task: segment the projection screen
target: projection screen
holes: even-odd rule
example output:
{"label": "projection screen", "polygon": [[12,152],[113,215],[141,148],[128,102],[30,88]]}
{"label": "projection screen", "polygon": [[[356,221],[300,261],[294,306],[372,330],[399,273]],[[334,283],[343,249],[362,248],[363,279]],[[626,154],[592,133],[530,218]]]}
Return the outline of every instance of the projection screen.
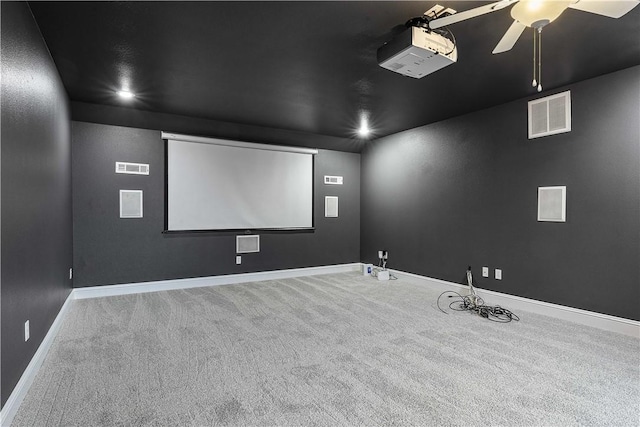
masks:
{"label": "projection screen", "polygon": [[244,230],[272,230],[309,229],[313,227],[313,156],[318,150],[305,148],[277,146],[182,135],[162,132],[162,138],[167,140],[167,231]]}

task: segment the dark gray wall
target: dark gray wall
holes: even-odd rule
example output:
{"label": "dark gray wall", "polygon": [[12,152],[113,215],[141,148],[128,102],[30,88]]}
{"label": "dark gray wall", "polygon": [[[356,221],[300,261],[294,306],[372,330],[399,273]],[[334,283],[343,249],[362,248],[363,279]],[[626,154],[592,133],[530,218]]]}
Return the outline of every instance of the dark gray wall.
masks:
{"label": "dark gray wall", "polygon": [[[1,215],[1,287],[1,346],[1,398],[3,406],[55,318],[71,289],[67,271],[72,266],[70,154],[70,118],[68,100],[57,71],[26,2],[1,2],[1,61],[2,65],[1,136]],[[24,343],[24,323],[30,321],[30,340]]]}
{"label": "dark gray wall", "polygon": [[[78,287],[217,275],[358,262],[360,258],[360,154],[321,150],[315,159],[315,232],[292,234],[261,234],[261,253],[242,255],[242,265],[235,265],[235,234],[162,234],[164,227],[164,144],[159,131],[72,121],[73,212],[74,242],[74,286]],[[119,189],[142,189],[144,219],[119,219]],[[150,176],[114,174],[115,161],[150,163]],[[339,199],[340,218],[324,218],[324,195],[337,195]],[[341,186],[329,186],[322,184],[322,175],[343,175],[345,184]]]}
{"label": "dark gray wall", "polygon": [[[389,267],[426,276],[460,283],[464,282],[466,266],[472,265],[474,277],[482,288],[636,320],[640,319],[640,152],[640,66],[575,84],[552,92],[570,89],[572,105],[572,132],[531,140],[527,139],[527,99],[414,129],[378,140],[362,151],[361,253],[363,261],[377,261],[377,249],[389,249]],[[567,185],[567,223],[537,223],[537,186]],[[491,267],[491,279],[481,278],[481,266]],[[495,267],[503,269],[503,281],[492,279]]]}

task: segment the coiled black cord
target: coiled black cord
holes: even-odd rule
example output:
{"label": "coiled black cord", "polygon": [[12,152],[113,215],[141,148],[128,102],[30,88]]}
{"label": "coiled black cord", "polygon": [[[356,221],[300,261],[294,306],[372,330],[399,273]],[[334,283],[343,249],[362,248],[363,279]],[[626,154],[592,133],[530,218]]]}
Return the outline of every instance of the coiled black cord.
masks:
{"label": "coiled black cord", "polygon": [[438,297],[437,304],[438,308],[444,313],[449,314],[441,308],[440,301],[443,296],[447,295],[448,298],[456,298],[451,302],[449,304],[449,309],[456,311],[467,311],[474,312],[480,316],[489,320],[501,323],[507,323],[513,320],[518,321],[520,320],[516,314],[507,309],[497,306],[489,306],[484,304],[484,300],[481,298],[476,296],[474,301],[471,296],[463,295],[453,291],[445,291]]}

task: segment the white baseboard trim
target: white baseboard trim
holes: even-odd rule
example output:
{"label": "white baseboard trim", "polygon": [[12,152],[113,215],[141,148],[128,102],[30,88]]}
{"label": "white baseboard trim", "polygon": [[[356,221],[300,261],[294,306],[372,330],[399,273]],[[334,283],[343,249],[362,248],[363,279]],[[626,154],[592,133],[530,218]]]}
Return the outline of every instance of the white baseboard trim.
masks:
{"label": "white baseboard trim", "polygon": [[[477,294],[484,299],[488,305],[499,305],[517,313],[517,310],[532,312],[605,330],[640,338],[640,322],[632,320],[585,310],[560,305],[483,289],[475,287]],[[467,289],[467,286],[446,281],[395,270],[390,270],[395,276],[414,283],[425,284],[440,291],[458,291]]]}
{"label": "white baseboard trim", "polygon": [[215,276],[158,281],[79,288],[75,288],[72,293],[74,299],[81,299],[162,291],[223,285],[298,277],[359,271],[361,267],[360,263],[345,264],[291,269]]}
{"label": "white baseboard trim", "polygon": [[10,426],[12,421],[38,372],[56,336],[68,309],[73,298],[72,291],[66,299],[43,340],[36,351],[5,404],[0,413],[0,426]]}

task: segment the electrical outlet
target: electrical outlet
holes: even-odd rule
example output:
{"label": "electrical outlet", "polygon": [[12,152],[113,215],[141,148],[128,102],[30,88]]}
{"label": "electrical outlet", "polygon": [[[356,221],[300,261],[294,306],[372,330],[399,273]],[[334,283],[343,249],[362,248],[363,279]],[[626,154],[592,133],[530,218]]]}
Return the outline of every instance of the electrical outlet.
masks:
{"label": "electrical outlet", "polygon": [[482,277],[489,277],[489,268],[487,267],[482,267]]}
{"label": "electrical outlet", "polygon": [[24,325],[24,338],[25,342],[29,340],[30,336],[30,327],[29,320],[27,320]]}
{"label": "electrical outlet", "polygon": [[242,257],[238,255],[237,257],[236,255],[236,265],[240,265],[242,261]]}
{"label": "electrical outlet", "polygon": [[495,269],[495,279],[498,280],[502,280],[502,270],[500,269]]}
{"label": "electrical outlet", "polygon": [[73,273],[72,268],[69,268],[69,279],[71,280],[73,277]]}
{"label": "electrical outlet", "polygon": [[386,260],[387,258],[388,260],[388,251],[384,250],[382,252],[382,258]]}

